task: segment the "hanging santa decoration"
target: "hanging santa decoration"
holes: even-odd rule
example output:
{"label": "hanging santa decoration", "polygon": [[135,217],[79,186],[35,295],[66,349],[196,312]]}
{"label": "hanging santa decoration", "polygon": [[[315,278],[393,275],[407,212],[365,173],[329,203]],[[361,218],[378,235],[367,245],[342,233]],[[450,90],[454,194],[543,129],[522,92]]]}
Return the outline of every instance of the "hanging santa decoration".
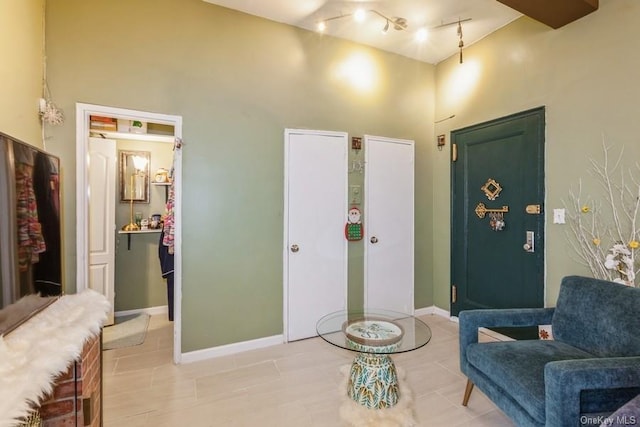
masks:
{"label": "hanging santa decoration", "polygon": [[357,207],[353,207],[349,209],[348,216],[348,220],[345,227],[345,236],[348,241],[360,241],[363,237],[363,228],[361,220],[361,215],[360,211]]}

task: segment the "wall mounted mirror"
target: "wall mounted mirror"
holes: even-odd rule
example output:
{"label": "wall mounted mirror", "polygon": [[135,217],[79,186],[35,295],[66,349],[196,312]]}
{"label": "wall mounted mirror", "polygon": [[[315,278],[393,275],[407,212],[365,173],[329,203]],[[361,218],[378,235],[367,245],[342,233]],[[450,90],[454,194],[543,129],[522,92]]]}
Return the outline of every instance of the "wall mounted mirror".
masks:
{"label": "wall mounted mirror", "polygon": [[120,188],[120,202],[149,203],[150,181],[150,152],[146,151],[119,151],[119,166]]}

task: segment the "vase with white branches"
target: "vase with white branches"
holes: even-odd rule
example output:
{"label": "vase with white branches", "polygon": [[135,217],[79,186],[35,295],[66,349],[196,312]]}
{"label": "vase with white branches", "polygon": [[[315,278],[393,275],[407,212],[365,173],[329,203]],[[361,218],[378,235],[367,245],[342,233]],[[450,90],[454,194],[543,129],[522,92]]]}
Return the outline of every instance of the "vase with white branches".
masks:
{"label": "vase with white branches", "polygon": [[640,271],[636,265],[635,255],[640,245],[640,231],[638,227],[640,212],[640,166],[636,163],[635,168],[625,169],[622,165],[623,149],[615,161],[611,162],[610,155],[611,148],[603,144],[603,160],[600,162],[590,159],[591,167],[590,172],[600,188],[601,198],[595,198],[589,195],[583,196],[582,180],[579,181],[577,193],[570,189],[568,205],[566,202],[569,230],[567,234],[569,243],[579,262],[588,267],[595,278],[621,283],[630,286],[637,286],[636,279]]}

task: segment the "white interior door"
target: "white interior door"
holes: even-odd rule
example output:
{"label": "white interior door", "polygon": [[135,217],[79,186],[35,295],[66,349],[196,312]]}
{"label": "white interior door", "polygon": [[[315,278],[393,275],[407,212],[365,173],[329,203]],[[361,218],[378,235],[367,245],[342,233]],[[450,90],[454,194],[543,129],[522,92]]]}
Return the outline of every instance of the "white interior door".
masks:
{"label": "white interior door", "polygon": [[115,218],[116,174],[117,155],[116,150],[116,141],[99,138],[89,138],[89,262],[89,287],[105,295],[111,304],[111,310],[106,325],[114,324],[114,306],[115,240]]}
{"label": "white interior door", "polygon": [[387,138],[365,135],[365,195],[364,199],[365,261],[365,306],[369,308],[386,309],[410,314],[414,312],[414,141]]}
{"label": "white interior door", "polygon": [[285,338],[289,341],[316,336],[316,323],[323,315],[346,308],[347,298],[347,242],[343,233],[347,216],[347,133],[297,130],[286,129],[285,134],[285,183],[284,246],[283,250],[285,297]]}

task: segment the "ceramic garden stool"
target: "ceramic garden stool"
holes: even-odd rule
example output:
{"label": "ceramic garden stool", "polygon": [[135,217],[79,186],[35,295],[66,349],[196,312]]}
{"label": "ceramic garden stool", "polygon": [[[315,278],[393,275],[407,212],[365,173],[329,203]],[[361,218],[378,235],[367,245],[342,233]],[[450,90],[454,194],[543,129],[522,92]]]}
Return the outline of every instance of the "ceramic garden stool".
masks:
{"label": "ceramic garden stool", "polygon": [[390,408],[396,405],[401,397],[399,389],[397,370],[390,355],[415,350],[427,344],[431,337],[431,331],[425,323],[411,315],[383,310],[368,310],[356,312],[344,311],[332,313],[319,320],[317,324],[317,331],[320,337],[331,344],[357,353],[350,369],[347,387],[347,395],[354,401],[367,408],[374,409]]}

